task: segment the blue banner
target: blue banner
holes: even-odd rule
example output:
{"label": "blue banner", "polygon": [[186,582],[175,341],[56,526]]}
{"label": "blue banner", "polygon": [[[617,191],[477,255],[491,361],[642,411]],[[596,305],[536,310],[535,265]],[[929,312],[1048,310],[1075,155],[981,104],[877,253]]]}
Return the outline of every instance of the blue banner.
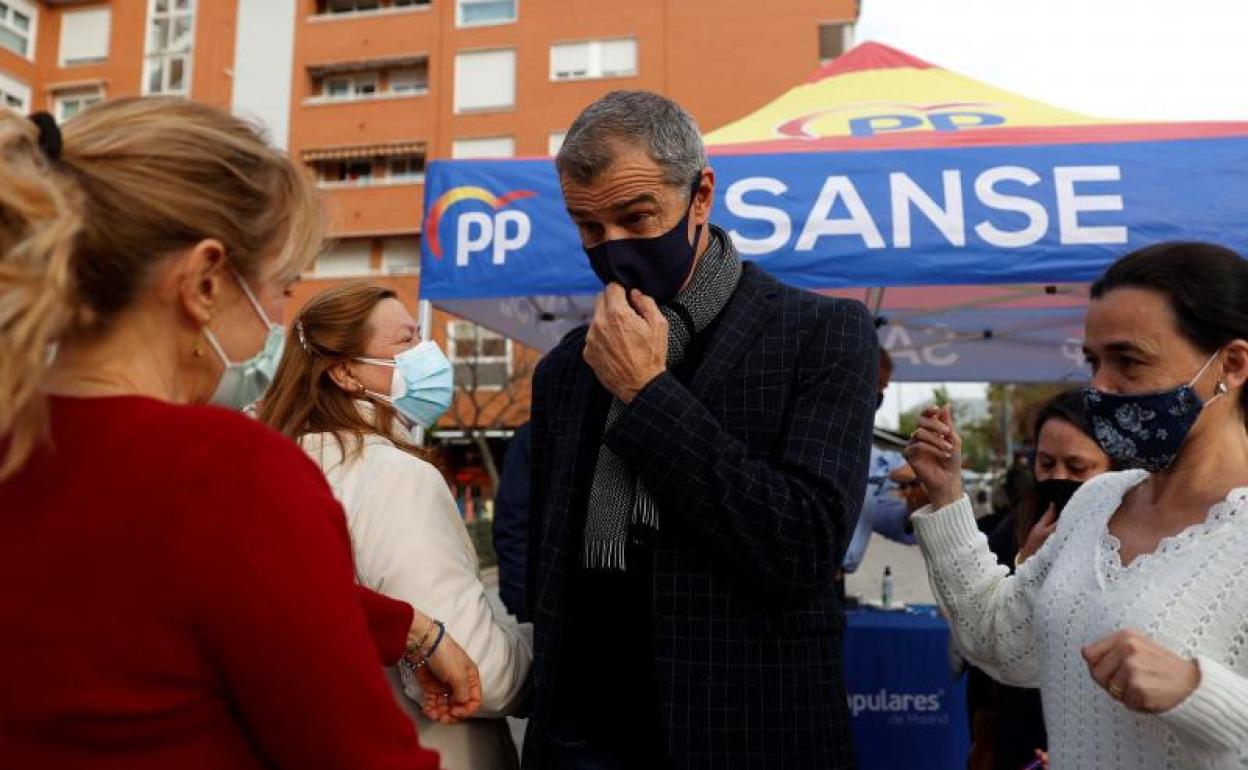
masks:
{"label": "blue banner", "polygon": [[[832,153],[712,156],[717,192],[712,221],[730,232],[742,253],[787,283],[809,289],[872,286],[1075,282],[1095,279],[1114,258],[1136,247],[1168,239],[1207,240],[1248,251],[1248,137],[1203,139],[1067,145],[1036,145]],[[425,229],[422,244],[423,298],[434,300],[594,293],[602,288],[590,269],[566,212],[552,160],[504,160],[496,161],[433,161],[427,172]]]}
{"label": "blue banner", "polygon": [[929,768],[933,770],[962,770],[965,766],[970,742],[966,708],[965,678],[955,680],[950,668],[948,626],[933,607],[921,606],[898,612],[883,612],[866,609],[848,611],[844,650],[844,672],[853,724],[855,753],[859,770],[904,770],[908,768]]}

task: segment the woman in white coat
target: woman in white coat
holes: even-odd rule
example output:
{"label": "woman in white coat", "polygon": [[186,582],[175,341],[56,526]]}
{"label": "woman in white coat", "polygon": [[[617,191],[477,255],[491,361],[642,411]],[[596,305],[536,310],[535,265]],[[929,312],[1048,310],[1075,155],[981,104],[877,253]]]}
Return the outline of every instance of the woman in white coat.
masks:
{"label": "woman in white coat", "polygon": [[445,480],[411,438],[412,428],[431,426],[449,404],[453,393],[451,365],[432,342],[422,342],[417,323],[390,289],[352,283],[323,292],[306,305],[297,316],[278,371],[261,410],[260,419],[297,441],[321,468],[347,513],[359,582],[375,590],[412,603],[446,624],[446,631],[458,641],[480,669],[483,705],[476,718],[457,724],[433,724],[416,708],[422,696],[408,672],[392,671],[392,681],[409,696],[400,699],[418,725],[422,743],[439,751],[447,770],[487,770],[516,767],[519,760],[504,718],[521,703],[532,656],[532,628],[516,622],[482,583],[476,552]]}

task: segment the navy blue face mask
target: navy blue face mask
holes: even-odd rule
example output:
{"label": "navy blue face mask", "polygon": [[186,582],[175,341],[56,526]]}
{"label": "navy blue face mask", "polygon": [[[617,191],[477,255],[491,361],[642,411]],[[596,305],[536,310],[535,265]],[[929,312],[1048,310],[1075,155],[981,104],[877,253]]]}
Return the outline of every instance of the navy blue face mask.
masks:
{"label": "navy blue face mask", "polygon": [[[1188,384],[1172,390],[1147,394],[1114,394],[1087,388],[1084,392],[1085,407],[1097,441],[1104,452],[1122,467],[1143,469],[1155,473],[1166,469],[1172,465],[1206,403],[1195,392],[1194,386],[1217,357],[1216,352]],[[1226,384],[1219,382],[1213,401],[1226,392]]]}
{"label": "navy blue face mask", "polygon": [[615,281],[627,290],[638,289],[661,305],[670,303],[677,295],[690,274],[702,229],[701,224],[696,227],[693,242],[689,241],[687,235],[692,206],[701,181],[701,174],[693,183],[689,207],[679,223],[662,235],[648,238],[630,238],[610,240],[585,249],[594,272],[605,285]]}

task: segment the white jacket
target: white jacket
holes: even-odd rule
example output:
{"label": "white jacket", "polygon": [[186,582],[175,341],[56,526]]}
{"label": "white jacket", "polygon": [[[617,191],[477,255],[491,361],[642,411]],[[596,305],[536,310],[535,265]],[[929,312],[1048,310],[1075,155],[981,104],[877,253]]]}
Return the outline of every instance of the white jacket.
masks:
{"label": "white jacket", "polygon": [[[321,468],[346,511],[359,583],[376,591],[401,600],[446,623],[447,631],[465,650],[480,670],[483,702],[479,717],[457,725],[441,725],[424,720],[413,702],[402,703],[416,721],[421,743],[440,752],[446,770],[483,770],[516,766],[515,749],[502,717],[519,705],[532,658],[532,626],[518,623],[487,590],[481,580],[478,557],[447,484],[436,467],[400,449],[382,436],[366,436],[361,454],[345,459],[332,433],[304,435],[299,444]],[[419,702],[420,692],[413,686],[408,696]],[[398,683],[397,671],[391,671],[392,682]]]}

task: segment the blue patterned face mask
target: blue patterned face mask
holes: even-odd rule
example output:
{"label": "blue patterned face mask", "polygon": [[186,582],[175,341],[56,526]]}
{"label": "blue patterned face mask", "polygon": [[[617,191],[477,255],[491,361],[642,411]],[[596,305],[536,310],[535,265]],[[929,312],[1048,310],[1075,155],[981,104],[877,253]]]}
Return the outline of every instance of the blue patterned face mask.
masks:
{"label": "blue patterned face mask", "polygon": [[[1105,453],[1123,467],[1143,469],[1154,473],[1164,470],[1172,465],[1203,408],[1207,405],[1195,392],[1194,386],[1217,357],[1216,352],[1189,383],[1173,390],[1147,394],[1113,394],[1090,388],[1084,390],[1085,406],[1096,440]],[[1226,392],[1226,384],[1219,382],[1211,403]]]}

